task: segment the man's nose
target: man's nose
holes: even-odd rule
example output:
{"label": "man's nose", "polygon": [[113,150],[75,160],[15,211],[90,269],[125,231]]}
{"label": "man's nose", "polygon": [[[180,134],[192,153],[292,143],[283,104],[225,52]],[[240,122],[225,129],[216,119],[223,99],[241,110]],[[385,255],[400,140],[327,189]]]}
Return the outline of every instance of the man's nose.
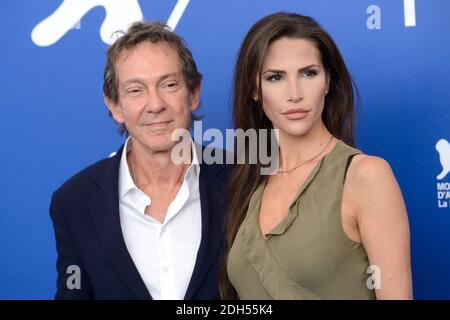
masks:
{"label": "man's nose", "polygon": [[149,92],[146,101],[146,111],[149,113],[159,113],[166,109],[166,105],[165,101],[161,95],[157,90],[156,90]]}

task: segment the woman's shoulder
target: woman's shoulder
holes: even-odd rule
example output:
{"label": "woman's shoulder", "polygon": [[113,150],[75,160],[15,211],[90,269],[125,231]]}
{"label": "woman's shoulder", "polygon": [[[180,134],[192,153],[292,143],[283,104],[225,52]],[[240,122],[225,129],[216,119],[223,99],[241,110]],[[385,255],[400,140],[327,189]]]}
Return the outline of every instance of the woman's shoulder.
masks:
{"label": "woman's shoulder", "polygon": [[375,156],[363,154],[357,154],[354,157],[348,170],[344,186],[346,192],[347,198],[352,205],[353,210],[359,222],[365,217],[380,217],[380,219],[387,219],[392,216],[392,212],[402,213],[402,210],[394,210],[394,208],[403,208],[401,204],[403,200],[400,188],[389,164],[385,159]]}
{"label": "woman's shoulder", "polygon": [[353,158],[348,170],[347,175],[347,179],[356,183],[361,183],[365,185],[370,184],[377,184],[381,183],[387,179],[389,180],[393,177],[393,173],[390,164],[384,159],[380,157],[376,156],[369,155],[362,153],[357,153]]}
{"label": "woman's shoulder", "polygon": [[345,160],[346,161],[351,157],[349,172],[352,172],[356,177],[363,178],[372,176],[382,172],[391,171],[390,166],[388,162],[384,159],[380,157],[367,154],[356,146],[349,144],[342,139],[338,139],[335,148],[337,157]]}
{"label": "woman's shoulder", "polygon": [[395,189],[398,185],[390,165],[386,160],[380,157],[359,153],[354,156],[348,169],[345,182],[349,191],[350,189],[352,193],[360,195],[358,198],[369,198],[376,194],[385,194],[386,191]]}
{"label": "woman's shoulder", "polygon": [[377,178],[380,174],[384,174],[392,172],[390,165],[386,160],[380,157],[366,154],[362,153],[358,153],[353,157],[351,165],[352,170],[357,177],[362,178]]}

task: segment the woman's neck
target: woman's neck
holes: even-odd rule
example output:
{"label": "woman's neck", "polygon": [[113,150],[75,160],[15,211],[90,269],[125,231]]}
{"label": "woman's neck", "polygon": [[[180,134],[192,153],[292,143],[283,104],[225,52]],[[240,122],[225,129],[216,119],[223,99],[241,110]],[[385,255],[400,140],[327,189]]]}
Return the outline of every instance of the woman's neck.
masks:
{"label": "woman's neck", "polygon": [[301,136],[292,136],[280,131],[279,137],[280,155],[280,171],[285,171],[296,166],[297,165],[315,157],[316,155],[318,160],[332,148],[334,144],[329,142],[333,137],[322,122],[315,126],[307,133]]}

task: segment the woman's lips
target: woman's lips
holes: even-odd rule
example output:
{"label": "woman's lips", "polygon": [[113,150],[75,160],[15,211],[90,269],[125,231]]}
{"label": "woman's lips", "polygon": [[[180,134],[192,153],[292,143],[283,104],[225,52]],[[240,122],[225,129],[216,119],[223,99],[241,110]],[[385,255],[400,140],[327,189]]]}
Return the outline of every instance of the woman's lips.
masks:
{"label": "woman's lips", "polygon": [[298,120],[303,119],[308,116],[307,115],[311,111],[306,109],[302,109],[298,108],[300,109],[292,109],[282,113],[287,119],[292,120]]}

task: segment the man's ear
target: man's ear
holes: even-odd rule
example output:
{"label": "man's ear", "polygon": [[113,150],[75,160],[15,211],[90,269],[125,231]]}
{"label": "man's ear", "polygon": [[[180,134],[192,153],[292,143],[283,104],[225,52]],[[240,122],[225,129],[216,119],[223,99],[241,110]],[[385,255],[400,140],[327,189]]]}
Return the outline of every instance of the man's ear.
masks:
{"label": "man's ear", "polygon": [[191,112],[195,111],[198,107],[199,106],[200,98],[201,85],[198,85],[198,87],[194,89],[192,93],[190,93],[189,98],[189,104],[190,110]]}
{"label": "man's ear", "polygon": [[104,101],[107,107],[111,113],[115,121],[121,124],[125,123],[124,122],[123,112],[121,106],[117,103],[115,103],[109,99],[106,95],[103,95]]}

